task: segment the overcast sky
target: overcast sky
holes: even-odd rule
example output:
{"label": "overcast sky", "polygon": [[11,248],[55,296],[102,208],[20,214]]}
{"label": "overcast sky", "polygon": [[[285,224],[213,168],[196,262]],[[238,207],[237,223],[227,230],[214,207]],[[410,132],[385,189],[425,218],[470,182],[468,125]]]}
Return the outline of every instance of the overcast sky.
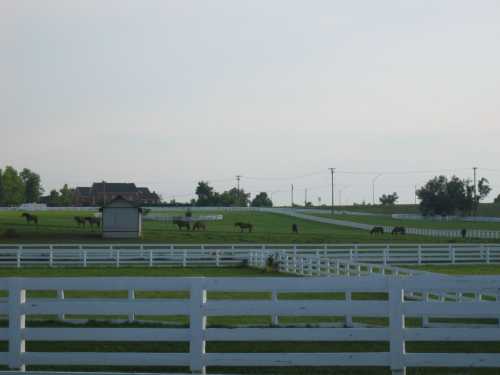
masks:
{"label": "overcast sky", "polygon": [[342,204],[372,199],[372,178],[383,173],[376,181],[376,196],[397,190],[403,202],[413,202],[413,188],[439,172],[472,178],[472,166],[479,166],[479,175],[488,177],[494,189],[490,200],[500,193],[500,0],[331,1],[243,0],[212,1],[0,0],[0,166],[27,167],[39,173],[47,190],[66,184],[88,187],[93,181],[130,182],[150,187],[169,199],[188,200],[198,179],[209,180],[219,191],[234,186],[236,174],[242,175],[241,186],[249,192],[274,191],[273,199],[281,203],[290,202],[290,184],[295,185],[295,201],[303,202],[305,187],[312,202],[330,202],[330,167],[337,167],[336,190],[342,189]]}

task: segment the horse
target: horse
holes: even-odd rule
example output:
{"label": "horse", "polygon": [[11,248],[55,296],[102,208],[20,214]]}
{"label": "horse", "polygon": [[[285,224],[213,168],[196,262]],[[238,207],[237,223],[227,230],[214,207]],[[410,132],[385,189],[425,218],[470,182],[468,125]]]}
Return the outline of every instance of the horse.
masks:
{"label": "horse", "polygon": [[460,232],[463,239],[465,239],[467,234],[467,231],[464,227]]}
{"label": "horse", "polygon": [[298,234],[298,225],[294,223],[293,225],[292,223],[292,232],[296,234]]}
{"label": "horse", "polygon": [[384,234],[384,230],[383,227],[378,226],[374,226],[370,231],[370,233],[371,235],[376,234]]}
{"label": "horse", "polygon": [[27,223],[34,222],[37,226],[38,224],[38,217],[35,215],[34,215],[24,212],[21,216],[25,218],[26,218]]}
{"label": "horse", "polygon": [[394,235],[401,234],[401,235],[405,235],[406,233],[405,227],[399,226],[395,226],[397,227],[394,227],[391,233]]}
{"label": "horse", "polygon": [[76,216],[75,215],[74,219],[78,226],[78,227],[83,226],[85,229],[85,225],[86,221],[84,217]]}
{"label": "horse", "polygon": [[251,233],[253,229],[253,225],[250,223],[237,222],[234,224],[235,228],[236,226],[239,227],[241,232],[242,232],[245,230],[243,229],[247,229],[249,233]]}
{"label": "horse", "polygon": [[199,221],[197,221],[193,224],[192,231],[201,230],[205,231],[206,230],[206,226],[203,222]]}
{"label": "horse", "polygon": [[173,219],[173,224],[177,226],[179,230],[182,230],[182,228],[186,228],[188,232],[191,229],[189,221],[179,220],[180,219],[175,219],[174,221]]}
{"label": "horse", "polygon": [[100,218],[89,216],[85,217],[84,216],[84,220],[88,222],[92,229],[93,229],[94,223],[99,229],[101,222]]}

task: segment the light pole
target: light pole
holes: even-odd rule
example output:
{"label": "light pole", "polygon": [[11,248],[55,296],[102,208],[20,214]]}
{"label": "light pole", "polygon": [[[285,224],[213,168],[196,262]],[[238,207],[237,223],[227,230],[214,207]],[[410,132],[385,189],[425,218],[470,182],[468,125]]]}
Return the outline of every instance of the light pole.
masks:
{"label": "light pole", "polygon": [[331,209],[331,214],[334,215],[334,176],[335,168],[329,168],[331,172]]}
{"label": "light pole", "polygon": [[372,180],[372,204],[375,205],[375,183],[378,178],[382,176],[382,174],[377,174]]}

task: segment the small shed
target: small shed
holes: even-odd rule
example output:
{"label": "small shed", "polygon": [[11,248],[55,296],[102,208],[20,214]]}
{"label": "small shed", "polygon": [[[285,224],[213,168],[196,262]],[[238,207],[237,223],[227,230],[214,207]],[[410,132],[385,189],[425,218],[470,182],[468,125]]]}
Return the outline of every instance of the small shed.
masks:
{"label": "small shed", "polygon": [[118,196],[100,209],[102,216],[102,234],[103,238],[142,238],[142,220],[143,222],[142,208],[137,204],[126,199],[121,196]]}

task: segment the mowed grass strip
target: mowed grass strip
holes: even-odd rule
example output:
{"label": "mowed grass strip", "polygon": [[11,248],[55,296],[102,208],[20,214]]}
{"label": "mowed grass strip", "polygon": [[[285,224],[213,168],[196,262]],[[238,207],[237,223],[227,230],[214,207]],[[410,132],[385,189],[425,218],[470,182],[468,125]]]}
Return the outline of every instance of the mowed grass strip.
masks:
{"label": "mowed grass strip", "polygon": [[[389,234],[374,236],[370,235],[368,231],[298,219],[280,214],[255,212],[225,212],[221,211],[207,212],[194,212],[193,216],[202,215],[223,214],[224,220],[207,222],[207,231],[180,231],[170,222],[145,221],[142,240],[108,240],[104,241],[101,237],[99,230],[79,227],[74,220],[74,216],[93,215],[93,212],[70,211],[43,211],[37,213],[39,220],[38,226],[26,223],[19,212],[0,212],[0,243],[108,243],[143,242],[188,244],[203,243],[276,243],[369,243],[409,242],[413,243],[434,242],[450,242],[445,238],[434,238],[422,236],[393,236]],[[254,225],[253,233],[241,233],[239,229],[234,226],[234,222],[248,222]],[[184,215],[185,211],[162,213],[152,211],[151,215]],[[5,237],[6,229],[13,229],[17,234],[13,237]],[[294,222],[299,228],[299,234],[293,234],[291,229]]]}
{"label": "mowed grass strip", "polygon": [[461,275],[500,275],[500,264],[456,264],[454,265],[401,265],[401,267],[427,271],[437,273],[460,276]]}

